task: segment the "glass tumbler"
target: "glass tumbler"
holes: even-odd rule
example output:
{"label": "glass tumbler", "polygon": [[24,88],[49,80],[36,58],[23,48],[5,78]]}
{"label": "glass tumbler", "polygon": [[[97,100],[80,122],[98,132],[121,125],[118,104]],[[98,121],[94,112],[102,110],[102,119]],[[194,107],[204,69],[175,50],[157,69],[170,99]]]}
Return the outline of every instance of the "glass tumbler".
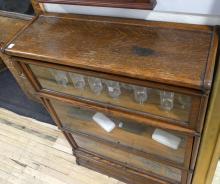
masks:
{"label": "glass tumbler", "polygon": [[148,92],[146,87],[134,86],[133,87],[134,93],[134,97],[135,101],[139,103],[140,104],[144,104],[145,100],[146,102],[148,98]]}
{"label": "glass tumbler", "polygon": [[51,74],[55,79],[58,84],[64,86],[62,87],[67,87],[68,81],[67,73],[66,72],[53,69],[49,69],[49,70]]}
{"label": "glass tumbler", "polygon": [[88,77],[88,82],[91,90],[97,95],[99,95],[103,89],[103,87],[101,79],[93,77]]}
{"label": "glass tumbler", "polygon": [[161,108],[167,111],[171,111],[173,109],[174,105],[174,93],[172,92],[160,91],[160,104]]}
{"label": "glass tumbler", "polygon": [[82,89],[80,90],[84,89],[84,88],[86,84],[84,76],[79,74],[69,73],[69,75],[75,88],[78,89]]}
{"label": "glass tumbler", "polygon": [[118,97],[121,95],[121,91],[119,82],[107,80],[105,80],[105,83],[107,87],[109,96],[113,98],[117,98]]}
{"label": "glass tumbler", "polygon": [[190,96],[183,95],[179,95],[178,98],[178,100],[181,105],[181,106],[182,109],[186,109],[190,108],[191,104],[191,100]]}

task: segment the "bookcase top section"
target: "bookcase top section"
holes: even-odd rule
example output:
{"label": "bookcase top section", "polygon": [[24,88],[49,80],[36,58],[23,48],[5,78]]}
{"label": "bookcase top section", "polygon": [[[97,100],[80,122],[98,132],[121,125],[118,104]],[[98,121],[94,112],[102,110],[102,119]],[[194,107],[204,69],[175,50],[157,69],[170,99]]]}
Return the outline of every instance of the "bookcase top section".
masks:
{"label": "bookcase top section", "polygon": [[210,89],[211,86],[218,41],[218,37],[214,27],[171,23],[151,22],[139,20],[123,19],[102,17],[75,15],[46,14],[40,16],[12,41],[14,46],[5,48],[6,53],[10,55],[47,62],[70,66],[106,73],[133,78],[182,87],[190,88],[199,90]]}

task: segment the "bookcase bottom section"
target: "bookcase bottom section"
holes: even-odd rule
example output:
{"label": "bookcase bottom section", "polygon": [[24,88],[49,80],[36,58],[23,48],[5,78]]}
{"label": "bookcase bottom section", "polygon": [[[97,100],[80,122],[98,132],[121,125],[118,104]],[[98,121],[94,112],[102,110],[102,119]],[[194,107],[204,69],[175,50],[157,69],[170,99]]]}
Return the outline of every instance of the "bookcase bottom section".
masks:
{"label": "bookcase bottom section", "polygon": [[[134,170],[130,168],[125,167],[115,163],[96,156],[92,154],[85,152],[81,150],[78,149],[74,151],[74,155],[76,156],[77,165],[78,164],[89,169],[94,170],[98,172],[114,178],[119,180],[128,184],[170,184],[172,183],[155,178],[144,173],[141,173]],[[182,182],[184,184],[188,183],[187,182],[187,173],[183,182],[182,180]]]}

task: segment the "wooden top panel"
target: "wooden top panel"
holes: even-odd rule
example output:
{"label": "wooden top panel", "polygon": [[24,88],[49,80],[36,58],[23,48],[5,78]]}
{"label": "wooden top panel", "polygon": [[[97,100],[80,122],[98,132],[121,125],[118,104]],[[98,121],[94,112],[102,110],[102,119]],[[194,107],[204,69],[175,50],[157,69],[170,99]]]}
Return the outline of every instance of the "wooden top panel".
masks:
{"label": "wooden top panel", "polygon": [[205,84],[204,81],[208,81],[211,85],[212,72],[214,63],[213,60],[217,46],[213,42],[213,27],[178,24],[147,22],[145,21],[96,17],[81,16],[65,17],[59,17],[46,15],[42,15],[13,41],[14,48],[6,48],[6,53],[17,56],[77,67],[97,71],[135,78],[145,80],[194,89],[203,89]]}
{"label": "wooden top panel", "polygon": [[16,13],[11,13],[3,11],[0,11],[0,46],[6,43],[12,39],[15,34],[29,22],[32,17],[30,16],[25,15]]}

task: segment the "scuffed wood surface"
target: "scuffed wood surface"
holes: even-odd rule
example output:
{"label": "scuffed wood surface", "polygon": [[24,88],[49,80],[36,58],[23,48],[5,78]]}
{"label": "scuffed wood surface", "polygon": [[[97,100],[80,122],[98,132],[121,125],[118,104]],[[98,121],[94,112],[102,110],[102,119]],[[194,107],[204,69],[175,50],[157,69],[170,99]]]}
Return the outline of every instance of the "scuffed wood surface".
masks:
{"label": "scuffed wood surface", "polygon": [[6,48],[6,53],[14,56],[18,56],[32,59],[78,67],[91,70],[118,75],[145,80],[184,87],[198,89],[202,89],[207,67],[210,49],[212,45],[212,40],[213,28],[204,26],[197,27],[193,26],[176,25],[165,23],[154,23],[143,21],[124,19],[112,19],[83,16],[59,17],[41,15],[34,23],[13,41],[14,48]]}

